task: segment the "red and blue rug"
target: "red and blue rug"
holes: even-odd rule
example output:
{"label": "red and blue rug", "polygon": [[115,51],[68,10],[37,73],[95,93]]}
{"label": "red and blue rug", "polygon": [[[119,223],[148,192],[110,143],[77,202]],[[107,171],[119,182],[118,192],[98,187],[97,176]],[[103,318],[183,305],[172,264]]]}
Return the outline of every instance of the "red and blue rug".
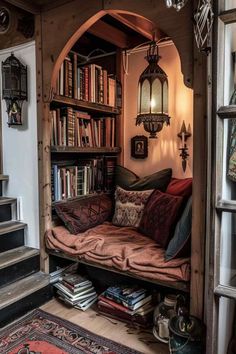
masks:
{"label": "red and blue rug", "polygon": [[132,349],[110,340],[92,333],[79,326],[38,309],[31,312],[20,319],[4,328],[0,332],[0,353],[3,354],[140,354],[140,353]]}

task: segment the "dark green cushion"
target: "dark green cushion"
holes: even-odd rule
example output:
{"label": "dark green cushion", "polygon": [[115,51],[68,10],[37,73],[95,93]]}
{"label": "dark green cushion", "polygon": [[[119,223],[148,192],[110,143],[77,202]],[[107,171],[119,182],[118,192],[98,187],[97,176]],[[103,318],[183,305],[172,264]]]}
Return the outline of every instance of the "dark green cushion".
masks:
{"label": "dark green cushion", "polygon": [[175,258],[185,257],[190,256],[190,245],[191,237],[192,215],[192,197],[190,197],[186,205],[182,215],[177,224],[175,230],[173,238],[170,241],[166,250],[165,255],[165,259],[168,260]]}
{"label": "dark green cushion", "polygon": [[140,178],[132,171],[124,167],[118,165],[116,168],[115,181],[117,185],[126,190],[132,190],[139,191],[144,190],[157,189],[165,193],[167,187],[170,182],[172,174],[172,169],[169,168],[161,170],[151,175]]}

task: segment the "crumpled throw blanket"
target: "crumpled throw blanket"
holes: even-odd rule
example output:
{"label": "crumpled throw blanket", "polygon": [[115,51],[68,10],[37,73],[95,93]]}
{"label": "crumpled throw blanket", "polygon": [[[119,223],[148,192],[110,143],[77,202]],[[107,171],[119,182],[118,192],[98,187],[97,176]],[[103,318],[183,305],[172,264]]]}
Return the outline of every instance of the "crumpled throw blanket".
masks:
{"label": "crumpled throw blanket", "polygon": [[154,240],[142,235],[135,229],[131,227],[121,227],[115,226],[109,223],[104,223],[79,234],[75,235],[71,234],[64,226],[58,226],[46,232],[45,239],[47,248],[62,251],[67,254],[75,256],[80,260],[88,261],[88,263],[99,264],[121,270],[150,279],[165,281],[189,281],[190,277],[190,262],[189,258],[184,258],[174,259],[170,261],[165,261],[164,257],[165,251]]}

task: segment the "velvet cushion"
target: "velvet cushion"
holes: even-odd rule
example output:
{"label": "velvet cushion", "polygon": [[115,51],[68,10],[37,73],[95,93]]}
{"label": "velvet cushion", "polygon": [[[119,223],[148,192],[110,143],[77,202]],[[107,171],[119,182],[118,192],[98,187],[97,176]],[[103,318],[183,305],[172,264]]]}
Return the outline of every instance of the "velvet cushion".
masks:
{"label": "velvet cushion", "polygon": [[76,234],[86,231],[86,230],[102,223],[108,220],[112,216],[113,206],[112,200],[110,196],[106,194],[98,194],[98,195],[83,197],[78,198],[64,202],[60,202],[55,204],[55,208],[56,212],[71,233]]}
{"label": "velvet cushion", "polygon": [[117,186],[115,193],[115,210],[112,221],[113,225],[120,226],[127,226],[138,227],[143,213],[144,207],[147,201],[153,190],[139,191],[127,191]]}
{"label": "velvet cushion", "polygon": [[192,195],[192,178],[188,178],[182,179],[172,178],[166,190],[166,193],[177,196],[181,196],[187,199]]}
{"label": "velvet cushion", "polygon": [[140,220],[139,231],[155,240],[161,247],[166,248],[173,233],[179,214],[183,200],[183,198],[179,196],[175,196],[160,192],[157,190],[152,193],[145,207],[141,221]]}
{"label": "velvet cushion", "polygon": [[183,213],[176,226],[173,238],[170,241],[166,250],[165,254],[165,258],[166,260],[170,260],[175,258],[186,257],[190,255],[191,228],[192,222],[192,197],[190,197],[183,212]]}
{"label": "velvet cushion", "polygon": [[153,174],[140,178],[134,173],[128,169],[124,167],[120,166],[116,166],[115,180],[117,185],[126,190],[141,191],[145,190],[158,189],[162,191],[165,191],[167,187],[170,182],[172,174],[172,169],[164,169],[157,172]]}

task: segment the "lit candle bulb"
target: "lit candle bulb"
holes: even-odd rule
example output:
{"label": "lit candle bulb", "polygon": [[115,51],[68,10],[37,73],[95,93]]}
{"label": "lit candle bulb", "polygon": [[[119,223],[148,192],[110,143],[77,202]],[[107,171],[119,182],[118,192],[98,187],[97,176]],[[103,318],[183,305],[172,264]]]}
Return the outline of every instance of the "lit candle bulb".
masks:
{"label": "lit candle bulb", "polygon": [[185,139],[185,134],[186,133],[182,132],[182,146],[184,149]]}

